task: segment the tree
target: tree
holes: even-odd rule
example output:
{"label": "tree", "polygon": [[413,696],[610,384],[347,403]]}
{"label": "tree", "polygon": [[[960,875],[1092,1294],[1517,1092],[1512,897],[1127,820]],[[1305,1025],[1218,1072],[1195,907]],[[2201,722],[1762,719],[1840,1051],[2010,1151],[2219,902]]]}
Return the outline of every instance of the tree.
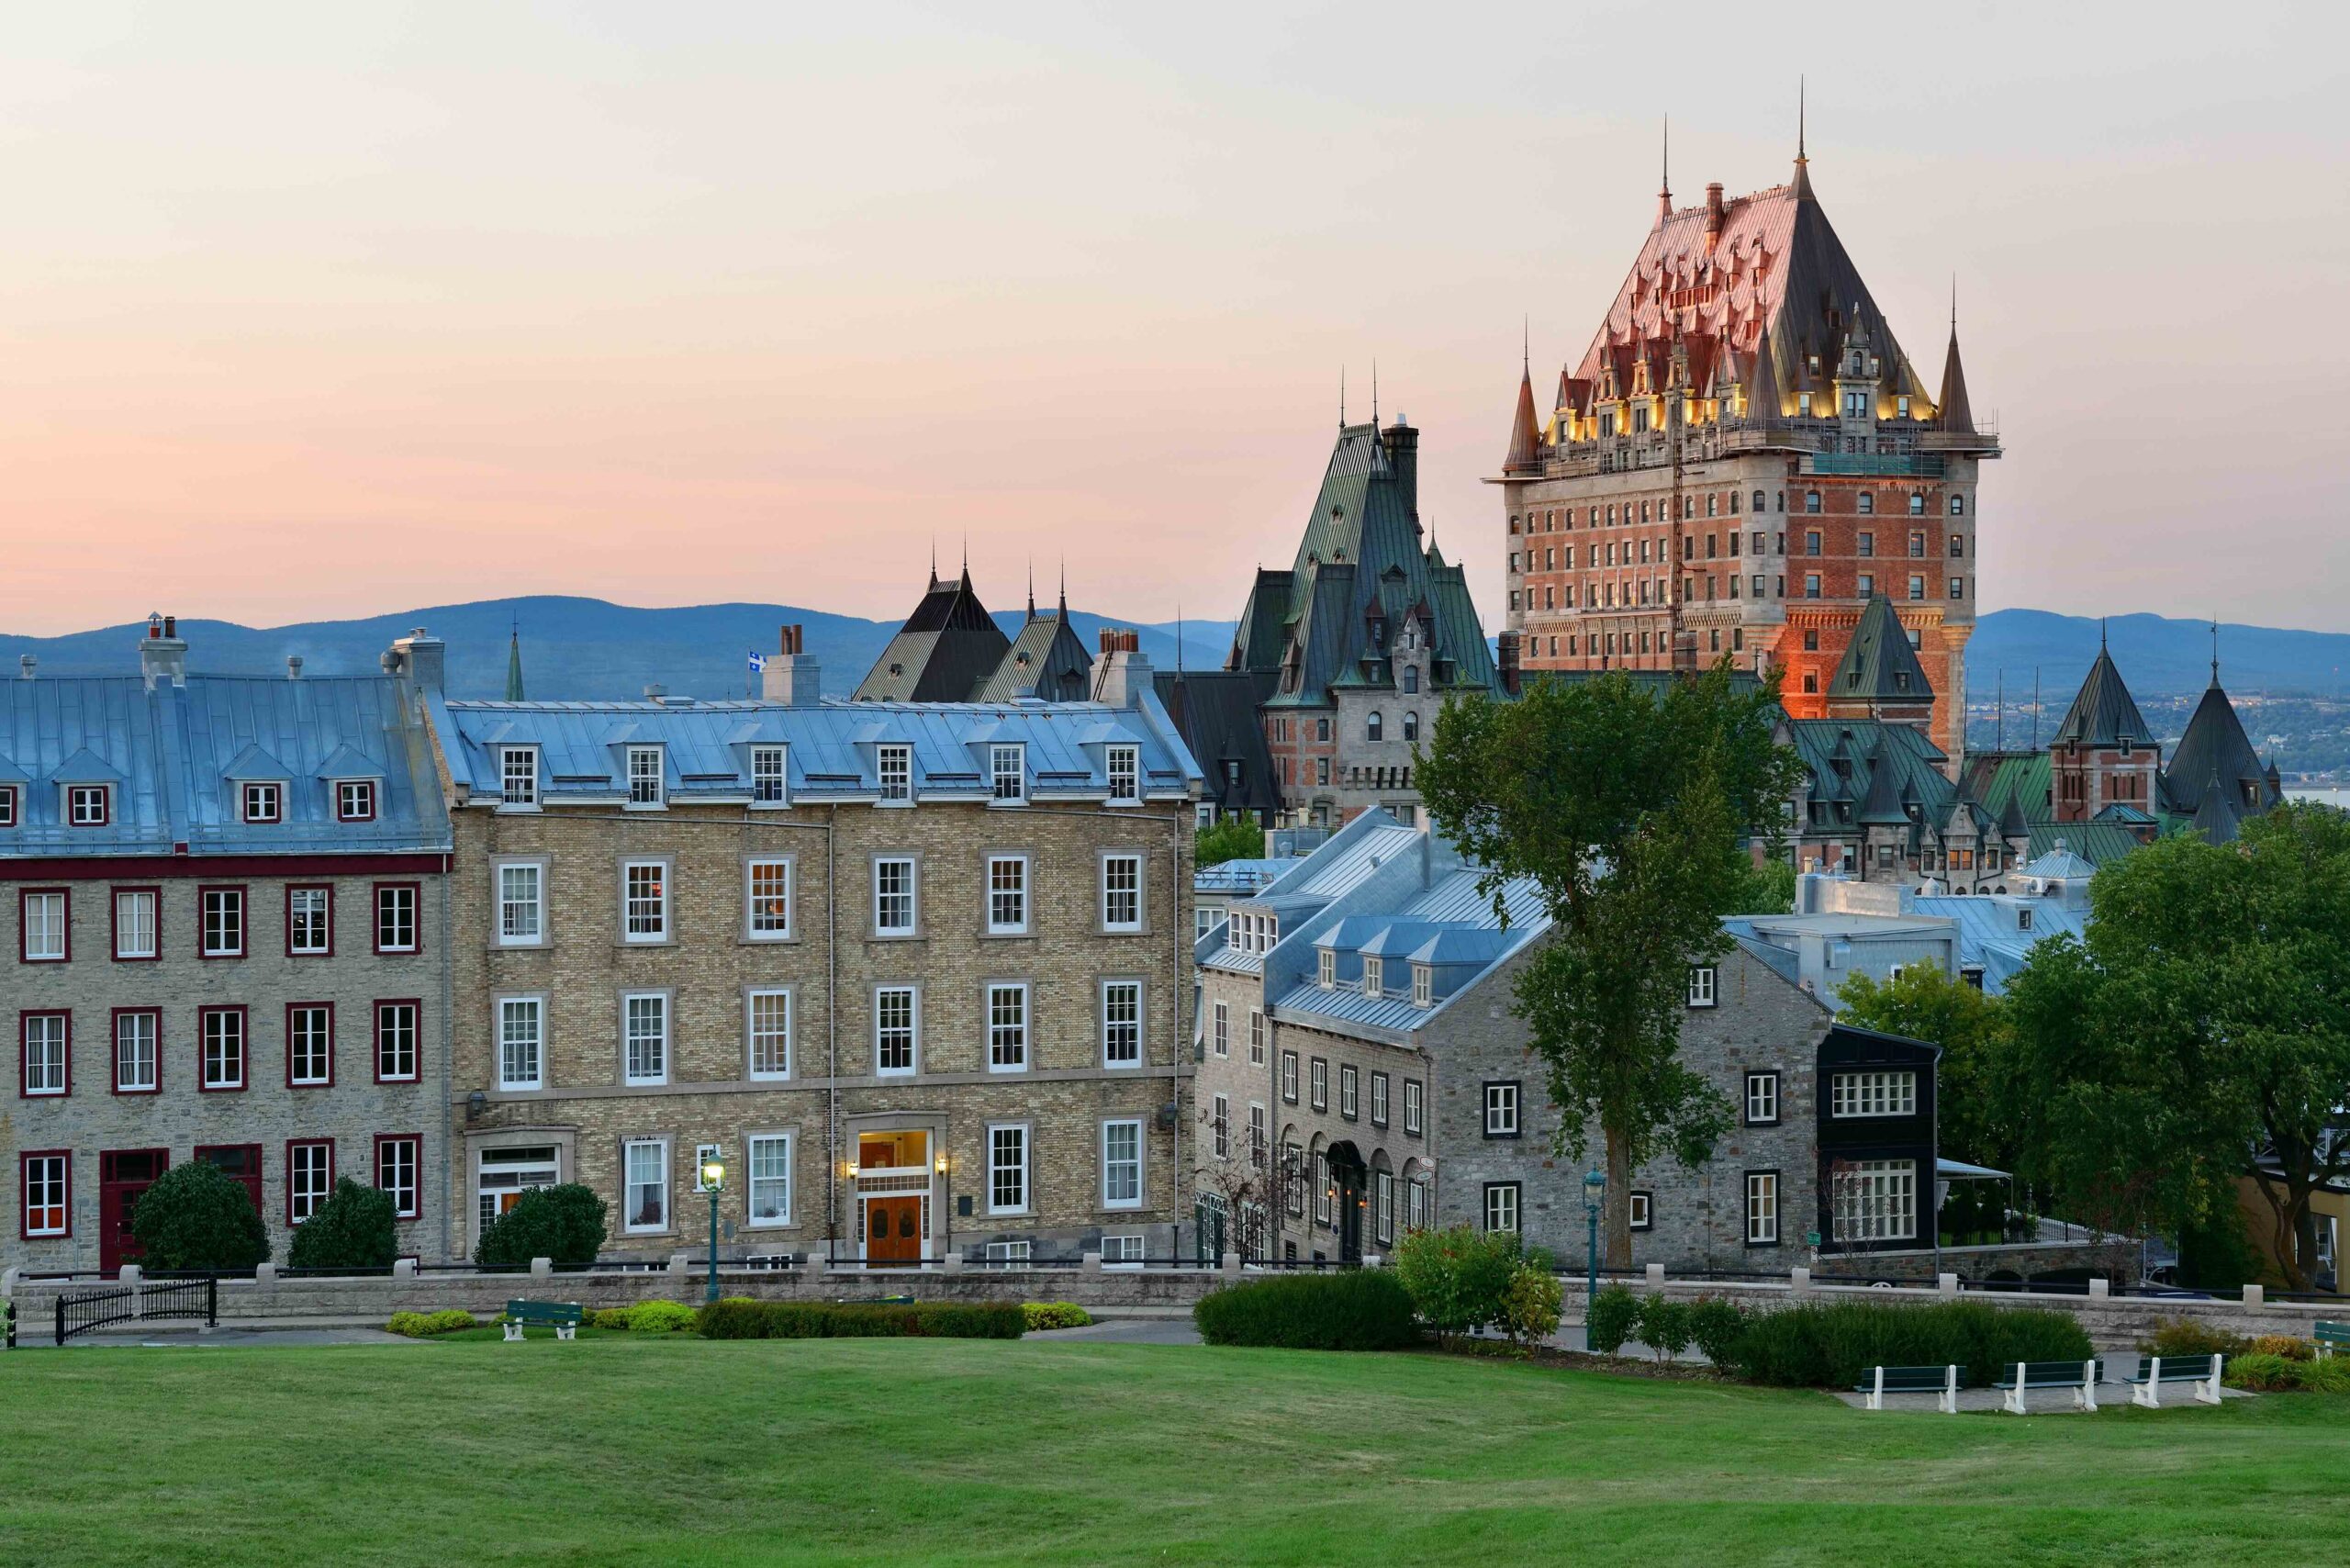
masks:
{"label": "tree", "polygon": [[476,1245],[475,1262],[484,1266],[526,1267],[537,1257],[547,1257],[559,1266],[584,1266],[594,1261],[607,1237],[607,1204],[592,1190],[576,1182],[523,1191],[512,1206],[486,1230]]}
{"label": "tree", "polygon": [[1704,1162],[1732,1119],[1728,1100],[1676,1058],[1690,968],[1728,948],[1719,922],[1746,888],[1754,834],[1782,822],[1799,764],[1774,742],[1778,685],[1734,683],[1727,661],[1695,678],[1638,683],[1620,671],[1577,682],[1532,680],[1514,703],[1472,696],[1442,710],[1417,778],[1433,823],[1484,870],[1483,884],[1499,910],[1505,883],[1524,877],[1537,884],[1553,927],[1516,978],[1515,1008],[1546,1065],[1550,1097],[1562,1112],[1559,1148],[1580,1162],[1594,1123],[1606,1147],[1608,1266],[1630,1266],[1628,1193],[1633,1170],[1663,1152],[1692,1167]]}
{"label": "tree", "polygon": [[1198,829],[1195,834],[1195,867],[1202,869],[1234,859],[1263,857],[1265,842],[1263,829],[1255,823],[1237,817],[1227,817],[1211,825]]}
{"label": "tree", "polygon": [[328,1199],[296,1229],[288,1256],[289,1267],[305,1270],[348,1270],[389,1268],[397,1252],[395,1206],[390,1194],[346,1177],[338,1179]]}
{"label": "tree", "polygon": [[2190,834],[2168,837],[2100,869],[2090,887],[2091,918],[2084,939],[2053,938],[2037,945],[2008,992],[2015,1038],[2012,1068],[1999,1085],[2027,1164],[2105,1227],[2208,1232],[2237,1201],[2238,1182],[2247,1176],[2275,1221],[2270,1261],[2292,1289],[2312,1289],[2317,1243],[2310,1199],[2328,1183],[2350,1178],[2350,1144],[2340,1109],[2350,1101],[2350,816],[2327,807],[2291,804],[2245,823],[2236,843],[2215,846]]}
{"label": "tree", "polygon": [[140,1247],[142,1266],[153,1271],[241,1271],[269,1260],[272,1246],[249,1189],[208,1161],[198,1159],[168,1170],[140,1195],[133,1214],[132,1231]]}
{"label": "tree", "polygon": [[[1302,1212],[1311,1179],[1303,1166],[1288,1166],[1284,1151],[1270,1147],[1257,1148],[1253,1126],[1245,1132],[1250,1147],[1239,1148],[1241,1129],[1223,1128],[1232,1156],[1210,1159],[1193,1169],[1195,1192],[1212,1200],[1225,1226],[1216,1249],[1236,1252],[1254,1260],[1267,1257],[1278,1246],[1282,1217],[1294,1199]],[[1199,1118],[1203,1130],[1197,1144],[1203,1150],[1213,1150],[1216,1130],[1213,1100],[1200,1107]]]}
{"label": "tree", "polygon": [[1861,973],[1846,979],[1839,991],[1841,1023],[1939,1045],[1943,1052],[1937,1074],[1938,1144],[1963,1159],[2013,1170],[2020,1155],[2015,1132],[2008,1123],[1997,1085],[2006,1068],[2011,1032],[2002,1001],[1930,964],[1911,964],[1893,980],[1880,983]]}
{"label": "tree", "polygon": [[1745,870],[1742,885],[1723,914],[1785,914],[1794,912],[1797,873],[1791,862],[1771,856],[1750,865]]}

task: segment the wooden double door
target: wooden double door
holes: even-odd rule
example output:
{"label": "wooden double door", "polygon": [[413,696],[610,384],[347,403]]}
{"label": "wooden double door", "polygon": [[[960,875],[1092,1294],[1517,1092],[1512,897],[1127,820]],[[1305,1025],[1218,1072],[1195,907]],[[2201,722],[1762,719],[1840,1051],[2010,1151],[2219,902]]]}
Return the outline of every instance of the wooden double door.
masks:
{"label": "wooden double door", "polygon": [[866,1260],[869,1266],[891,1266],[913,1264],[922,1260],[922,1220],[923,1200],[920,1195],[872,1197],[867,1200]]}
{"label": "wooden double door", "polygon": [[104,1151],[100,1159],[100,1269],[111,1276],[126,1263],[137,1262],[143,1254],[133,1229],[138,1199],[169,1167],[168,1152],[161,1149]]}

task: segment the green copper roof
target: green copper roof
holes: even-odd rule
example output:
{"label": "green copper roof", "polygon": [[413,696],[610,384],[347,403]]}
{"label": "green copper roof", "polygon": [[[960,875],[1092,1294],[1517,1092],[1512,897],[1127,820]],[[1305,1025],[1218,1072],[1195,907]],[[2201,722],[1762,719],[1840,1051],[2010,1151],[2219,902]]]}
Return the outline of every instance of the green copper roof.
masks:
{"label": "green copper roof", "polygon": [[1825,693],[1831,702],[1858,700],[1901,703],[1928,702],[1932,698],[1932,688],[1889,600],[1880,593],[1871,598]]}
{"label": "green copper roof", "polygon": [[[2267,810],[2277,803],[2277,797],[2224,690],[2218,684],[2215,671],[2213,681],[2206,689],[2171,757],[2165,778],[2173,804],[2195,814],[2197,824],[2209,832],[2223,824],[2232,838],[2234,817]],[[2206,797],[2214,784],[2221,791],[2226,818],[2220,817],[2218,807],[2207,812]]]}
{"label": "green copper roof", "polygon": [[522,669],[519,647],[519,630],[512,634],[509,644],[509,659],[506,683],[505,700],[510,701],[525,701]]}
{"label": "green copper roof", "polygon": [[2152,734],[2102,644],[2097,659],[2054,734],[2053,744],[2076,744],[2089,747],[2113,747],[2124,737],[2144,744]]}
{"label": "green copper roof", "polygon": [[1810,799],[1831,806],[1827,825],[1851,825],[1860,822],[1870,804],[1883,805],[1877,794],[1879,773],[1888,774],[1883,788],[1904,807],[1915,802],[1925,820],[1939,823],[1946,819],[1956,790],[1938,767],[1945,755],[1912,725],[1872,720],[1821,719],[1788,721],[1789,738],[1810,778]]}

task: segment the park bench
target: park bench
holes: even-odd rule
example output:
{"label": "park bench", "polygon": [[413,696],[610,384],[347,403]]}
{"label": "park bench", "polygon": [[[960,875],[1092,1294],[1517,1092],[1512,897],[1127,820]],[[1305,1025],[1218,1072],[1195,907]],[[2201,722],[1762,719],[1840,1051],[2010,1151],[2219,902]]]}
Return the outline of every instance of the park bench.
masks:
{"label": "park bench", "polygon": [[2320,1320],[2313,1325],[2312,1337],[2317,1348],[2317,1354],[2322,1357],[2330,1355],[2337,1349],[2350,1348],[2350,1322],[2338,1322]]}
{"label": "park bench", "polygon": [[2156,1356],[2143,1358],[2139,1373],[2124,1380],[2132,1385],[2132,1403],[2151,1408],[2160,1408],[2159,1387],[2165,1383],[2192,1383],[2195,1401],[2216,1406],[2221,1403],[2220,1387],[2224,1356],[2217,1354],[2166,1358]]}
{"label": "park bench", "polygon": [[1886,1393],[1930,1393],[1936,1394],[1938,1407],[1945,1413],[1957,1414],[1957,1390],[1966,1374],[1955,1363],[1942,1366],[1919,1366],[1897,1367],[1879,1365],[1868,1370],[1867,1381],[1855,1385],[1855,1391],[1866,1394],[1865,1408],[1881,1411]]}
{"label": "park bench", "polygon": [[572,1340],[584,1316],[583,1309],[577,1304],[559,1304],[516,1299],[506,1304],[503,1325],[505,1341],[523,1340],[525,1327],[554,1327],[559,1340]]}
{"label": "park bench", "polygon": [[2094,1357],[2085,1361],[2016,1362],[2008,1376],[1994,1383],[1993,1386],[2005,1394],[2004,1409],[2016,1414],[2027,1414],[2026,1394],[2031,1389],[2070,1389],[2076,1408],[2093,1412],[2098,1409],[2094,1392],[2101,1375],[2099,1362]]}

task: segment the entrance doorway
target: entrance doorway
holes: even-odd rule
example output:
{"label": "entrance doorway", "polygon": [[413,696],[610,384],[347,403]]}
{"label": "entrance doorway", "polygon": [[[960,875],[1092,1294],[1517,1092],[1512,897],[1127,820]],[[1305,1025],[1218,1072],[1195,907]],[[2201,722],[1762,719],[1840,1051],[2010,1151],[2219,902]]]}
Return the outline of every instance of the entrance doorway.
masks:
{"label": "entrance doorway", "polygon": [[100,1260],[102,1271],[112,1275],[125,1264],[138,1261],[143,1253],[132,1229],[138,1199],[168,1167],[168,1151],[162,1149],[106,1151],[101,1154]]}
{"label": "entrance doorway", "polygon": [[1332,1147],[1327,1157],[1330,1183],[1336,1192],[1336,1218],[1339,1238],[1339,1257],[1342,1264],[1359,1265],[1362,1259],[1363,1217],[1368,1183],[1366,1164],[1354,1143],[1343,1141]]}
{"label": "entrance doorway", "polygon": [[867,1229],[866,1261],[872,1267],[913,1265],[921,1261],[922,1245],[921,1228],[923,1199],[919,1195],[874,1197],[867,1200]]}

